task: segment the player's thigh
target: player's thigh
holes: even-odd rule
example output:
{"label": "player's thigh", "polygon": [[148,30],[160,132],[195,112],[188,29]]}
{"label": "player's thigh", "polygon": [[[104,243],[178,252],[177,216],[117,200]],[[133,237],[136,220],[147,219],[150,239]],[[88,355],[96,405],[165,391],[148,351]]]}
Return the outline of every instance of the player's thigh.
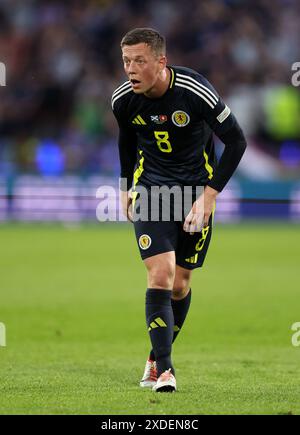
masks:
{"label": "player's thigh", "polygon": [[134,224],[135,233],[140,253],[142,260],[145,260],[156,255],[166,253],[171,251],[175,251],[177,247],[178,235],[178,230],[175,222],[136,221]]}
{"label": "player's thigh", "polygon": [[141,257],[144,262],[147,269],[148,287],[153,288],[161,288],[172,289],[175,275],[176,262],[175,255],[175,250],[177,246],[178,234],[178,230],[175,222],[156,221],[136,221],[134,224],[136,238],[140,252]]}
{"label": "player's thigh", "polygon": [[172,290],[176,271],[176,263],[175,250],[166,252],[149,257],[146,259],[144,261],[147,271],[148,288],[155,288]]}

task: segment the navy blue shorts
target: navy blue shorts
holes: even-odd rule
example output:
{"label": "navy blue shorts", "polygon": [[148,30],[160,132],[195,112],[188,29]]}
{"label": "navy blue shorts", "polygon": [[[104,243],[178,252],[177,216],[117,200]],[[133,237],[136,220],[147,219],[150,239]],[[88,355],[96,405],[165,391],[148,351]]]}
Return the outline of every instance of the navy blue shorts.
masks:
{"label": "navy blue shorts", "polygon": [[180,221],[176,221],[171,218],[168,222],[160,219],[157,221],[145,220],[138,220],[134,222],[135,233],[140,252],[141,258],[144,260],[155,255],[171,251],[175,251],[176,259],[176,264],[184,268],[191,270],[202,266],[206,256],[211,239],[213,222],[213,215],[211,215],[208,226],[197,232],[192,235],[184,231],[183,227],[184,221],[184,215]]}

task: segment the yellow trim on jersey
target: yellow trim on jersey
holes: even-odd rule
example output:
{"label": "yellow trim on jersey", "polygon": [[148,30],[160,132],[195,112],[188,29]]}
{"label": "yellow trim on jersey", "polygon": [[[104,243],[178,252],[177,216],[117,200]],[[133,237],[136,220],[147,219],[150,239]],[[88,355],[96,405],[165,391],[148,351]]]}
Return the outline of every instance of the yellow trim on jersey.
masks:
{"label": "yellow trim on jersey", "polygon": [[139,165],[137,169],[135,170],[134,175],[134,186],[132,187],[135,187],[138,181],[144,170],[143,164],[144,162],[143,150],[142,152],[140,149],[139,153],[141,157],[139,161]]}
{"label": "yellow trim on jersey", "polygon": [[203,155],[205,159],[205,167],[209,175],[208,176],[208,177],[210,181],[213,177],[213,169],[211,165],[209,164],[208,160],[208,156],[204,148],[203,153]]}
{"label": "yellow trim on jersey", "polygon": [[136,169],[134,173],[133,180],[132,197],[132,207],[134,207],[137,195],[137,193],[135,190],[136,184],[137,186],[138,181],[144,170],[143,163],[144,165],[144,160],[143,151],[139,150],[139,153],[141,157],[139,161],[139,165],[137,169]]}
{"label": "yellow trim on jersey", "polygon": [[170,84],[169,88],[172,88],[173,86],[175,76],[174,71],[171,67],[170,69],[171,73],[171,77]]}

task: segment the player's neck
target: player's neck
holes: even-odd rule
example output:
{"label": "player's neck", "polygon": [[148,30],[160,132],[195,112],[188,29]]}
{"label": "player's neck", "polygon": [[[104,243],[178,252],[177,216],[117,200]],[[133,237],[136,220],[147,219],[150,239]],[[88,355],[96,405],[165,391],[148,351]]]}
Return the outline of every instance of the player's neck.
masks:
{"label": "player's neck", "polygon": [[163,71],[161,75],[158,79],[154,86],[147,92],[144,95],[149,98],[159,98],[165,94],[169,87],[171,74],[169,68],[166,67]]}

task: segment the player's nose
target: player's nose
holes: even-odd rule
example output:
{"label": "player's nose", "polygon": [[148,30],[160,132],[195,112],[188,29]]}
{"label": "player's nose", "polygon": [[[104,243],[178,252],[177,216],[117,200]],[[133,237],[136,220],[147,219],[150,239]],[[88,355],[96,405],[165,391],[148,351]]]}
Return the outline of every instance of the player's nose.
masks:
{"label": "player's nose", "polygon": [[127,67],[128,74],[135,74],[134,67],[134,63],[132,62],[130,62]]}

